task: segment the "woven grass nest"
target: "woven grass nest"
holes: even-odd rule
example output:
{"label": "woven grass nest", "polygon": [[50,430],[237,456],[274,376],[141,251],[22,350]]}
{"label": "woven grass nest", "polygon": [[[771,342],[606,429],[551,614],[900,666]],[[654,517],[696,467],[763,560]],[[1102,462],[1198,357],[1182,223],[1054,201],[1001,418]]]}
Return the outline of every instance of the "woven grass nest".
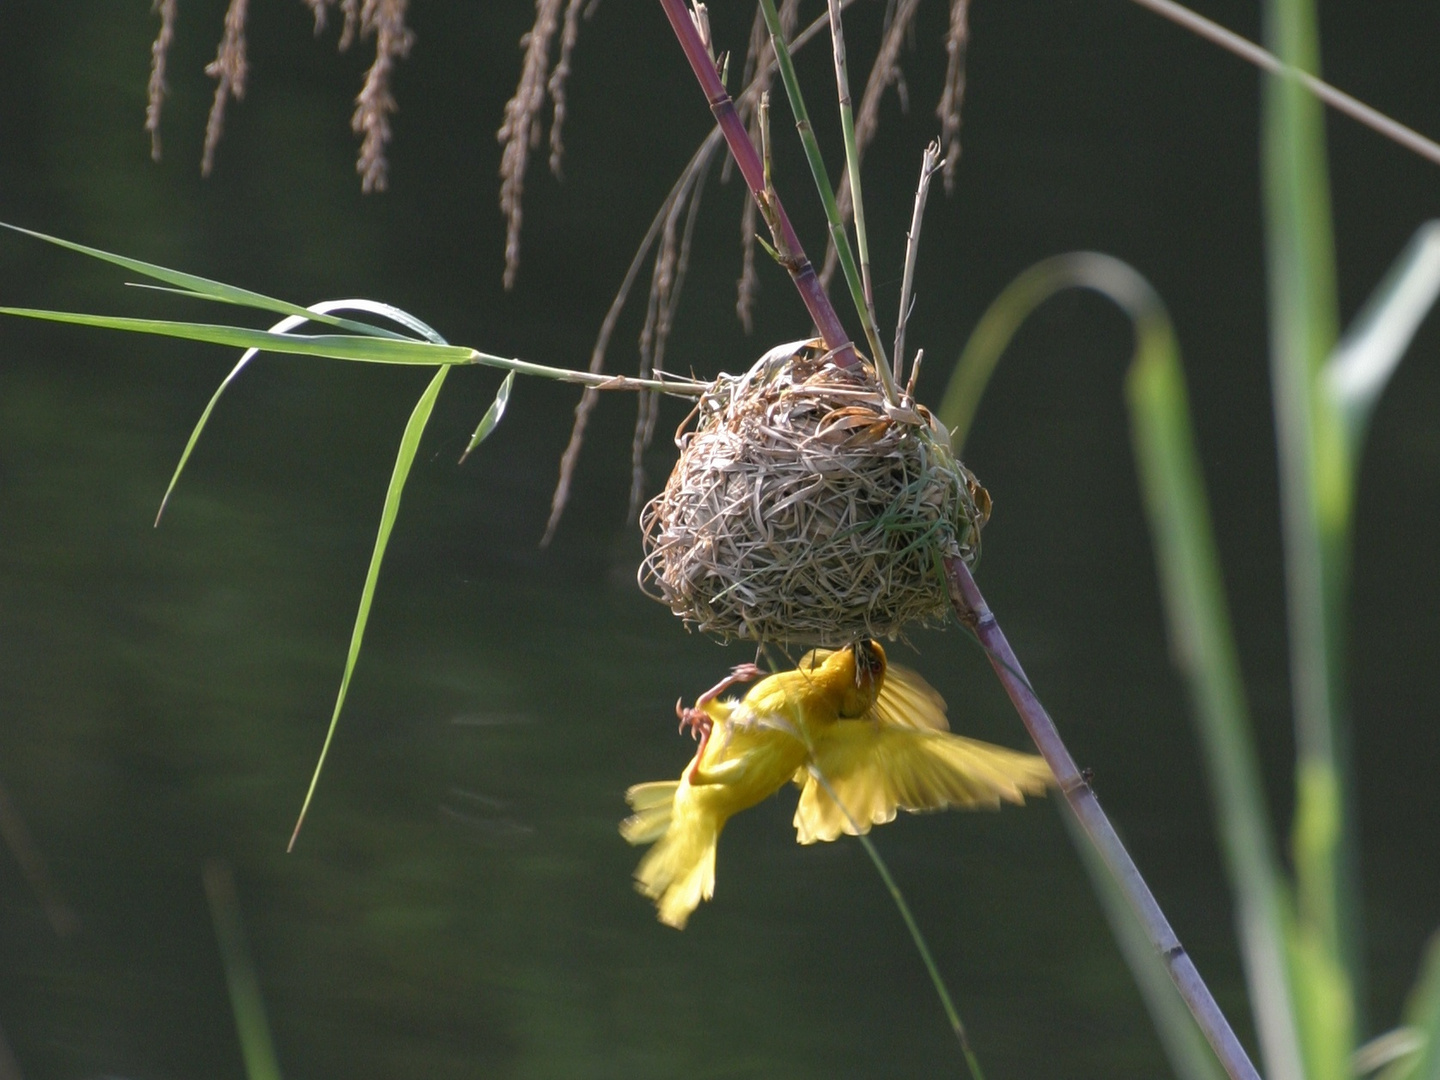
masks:
{"label": "woven grass nest", "polygon": [[862,636],[895,638],[907,624],[942,622],[950,609],[941,560],[955,554],[973,563],[990,507],[988,493],[952,453],[947,431],[922,405],[888,406],[872,367],[840,368],[831,362],[820,341],[807,341],[774,348],[741,377],[720,375],[676,434],[680,455],[663,492],[648,503],[641,516],[645,555],[639,573],[641,588],[695,628],[725,640],[738,638],[785,644],[840,646]]}

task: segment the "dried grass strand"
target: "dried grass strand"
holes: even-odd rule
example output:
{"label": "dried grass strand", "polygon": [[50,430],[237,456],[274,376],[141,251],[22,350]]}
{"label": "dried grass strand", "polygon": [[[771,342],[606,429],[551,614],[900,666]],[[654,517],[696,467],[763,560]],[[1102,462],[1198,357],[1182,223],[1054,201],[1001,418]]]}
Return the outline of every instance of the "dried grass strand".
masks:
{"label": "dried grass strand", "polygon": [[152,11],[160,15],[161,23],[151,49],[151,69],[147,87],[147,104],[144,128],[150,135],[152,160],[160,162],[162,154],[160,131],[163,104],[169,90],[166,74],[168,54],[173,43],[178,4],[176,0],[153,0]]}
{"label": "dried grass strand", "polygon": [[243,100],[247,71],[245,27],[248,9],[248,0],[231,0],[224,19],[224,32],[215,60],[206,66],[205,73],[218,81],[208,118],[202,154],[201,175],[208,178],[213,168],[215,153],[223,133],[226,108],[229,99]]}

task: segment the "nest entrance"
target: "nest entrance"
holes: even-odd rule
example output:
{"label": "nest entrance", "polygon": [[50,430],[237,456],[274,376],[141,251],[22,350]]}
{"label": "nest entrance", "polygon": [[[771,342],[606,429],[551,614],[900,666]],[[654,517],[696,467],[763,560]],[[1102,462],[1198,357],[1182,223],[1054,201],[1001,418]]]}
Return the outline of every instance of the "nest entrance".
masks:
{"label": "nest entrance", "polygon": [[680,454],[665,489],[642,510],[641,521],[645,554],[639,574],[642,589],[701,631],[718,637],[802,645],[841,646],[861,636],[895,638],[907,623],[940,623],[950,608],[940,560],[956,554],[972,563],[979,553],[980,530],[989,515],[989,497],[973,475],[953,456],[947,431],[923,406],[888,406],[871,367],[844,369],[831,364],[821,342],[809,340],[772,349],[743,376],[720,375],[676,435]]}

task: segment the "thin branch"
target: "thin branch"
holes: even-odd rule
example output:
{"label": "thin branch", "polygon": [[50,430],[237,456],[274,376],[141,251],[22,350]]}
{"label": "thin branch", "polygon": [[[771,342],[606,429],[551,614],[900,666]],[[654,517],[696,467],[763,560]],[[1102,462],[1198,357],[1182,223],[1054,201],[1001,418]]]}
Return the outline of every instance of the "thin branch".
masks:
{"label": "thin branch", "polygon": [[[894,84],[902,98],[902,111],[905,107],[903,77],[899,62],[900,52],[918,11],[920,0],[896,0],[865,86],[855,123],[855,141],[857,158],[863,163],[864,156],[879,127],[879,110],[885,91]],[[836,199],[842,216],[850,215],[852,196],[848,175],[842,175]],[[820,276],[823,284],[828,287],[838,263],[838,253],[832,246],[827,249]]]}
{"label": "thin branch", "polygon": [[[837,84],[837,94],[847,166],[847,176],[852,194],[854,225],[864,304],[863,319],[877,369],[886,362],[879,338],[871,274],[861,179],[860,158],[856,142],[854,117],[849,85],[842,17],[838,0],[829,0],[828,9]],[[898,375],[892,367],[890,383],[898,382]]]}
{"label": "thin branch", "polygon": [[1266,71],[1294,79],[1324,103],[1432,162],[1440,164],[1440,144],[1395,121],[1350,95],[1306,72],[1285,63],[1273,54],[1218,24],[1170,0],[1133,0],[1138,4],[1168,19]]}

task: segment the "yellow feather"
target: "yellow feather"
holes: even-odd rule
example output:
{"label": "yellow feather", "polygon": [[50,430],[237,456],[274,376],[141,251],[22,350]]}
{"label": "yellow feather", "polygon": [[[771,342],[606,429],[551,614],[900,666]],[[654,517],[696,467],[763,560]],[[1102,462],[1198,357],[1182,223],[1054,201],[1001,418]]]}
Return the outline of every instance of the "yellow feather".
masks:
{"label": "yellow feather", "polygon": [[[1043,758],[944,732],[886,725],[867,719],[837,722],[816,746],[813,764],[825,778],[862,833],[894,819],[898,809],[914,812],[947,808],[998,808],[1001,802],[1023,803],[1025,795],[1042,795],[1052,778]],[[799,843],[807,844],[857,832],[830,794],[814,776],[807,774],[794,820]]]}

